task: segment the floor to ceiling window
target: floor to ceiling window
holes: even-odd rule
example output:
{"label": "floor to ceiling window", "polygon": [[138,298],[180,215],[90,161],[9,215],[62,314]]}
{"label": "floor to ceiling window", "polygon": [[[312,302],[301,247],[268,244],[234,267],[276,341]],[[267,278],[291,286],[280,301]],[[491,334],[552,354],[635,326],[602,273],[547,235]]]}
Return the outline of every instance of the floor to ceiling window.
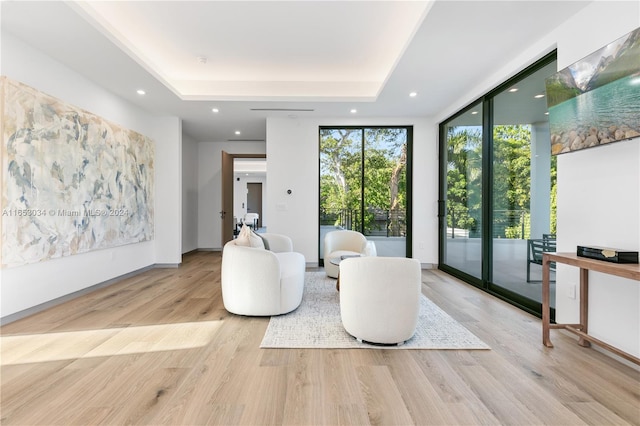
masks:
{"label": "floor to ceiling window", "polygon": [[[555,182],[556,168],[555,157],[550,156],[550,138],[545,93],[545,79],[557,71],[554,52],[441,124],[440,131],[440,149],[444,154],[441,161],[440,220],[440,268],[534,313],[541,313],[541,266],[534,261],[541,251],[555,251]],[[556,288],[552,282],[552,297]]]}
{"label": "floor to ceiling window", "polygon": [[480,233],[482,226],[482,105],[478,103],[472,106],[464,113],[448,122],[444,133],[446,150],[446,199],[446,223],[441,224],[445,233],[444,244],[440,262],[469,275],[471,279],[482,280],[482,251]]}
{"label": "floor to ceiling window", "polygon": [[331,230],[342,229],[356,230],[364,234],[368,240],[375,242],[378,255],[403,257],[410,256],[410,213],[411,193],[410,188],[412,127],[320,127],[320,261],[323,261],[323,247],[324,235]]}

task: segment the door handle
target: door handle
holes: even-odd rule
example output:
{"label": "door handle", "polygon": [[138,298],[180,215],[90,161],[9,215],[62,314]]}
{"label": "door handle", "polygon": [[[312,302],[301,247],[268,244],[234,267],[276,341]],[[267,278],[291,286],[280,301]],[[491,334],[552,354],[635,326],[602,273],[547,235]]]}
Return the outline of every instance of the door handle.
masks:
{"label": "door handle", "polygon": [[226,212],[225,211],[221,211],[220,213],[219,211],[221,219],[224,219],[226,214]]}

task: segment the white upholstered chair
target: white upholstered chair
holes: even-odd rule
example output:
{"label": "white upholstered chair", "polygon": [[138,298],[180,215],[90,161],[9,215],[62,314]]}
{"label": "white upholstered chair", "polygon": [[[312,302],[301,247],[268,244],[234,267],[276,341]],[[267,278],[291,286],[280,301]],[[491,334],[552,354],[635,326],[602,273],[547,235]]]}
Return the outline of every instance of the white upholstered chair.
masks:
{"label": "white upholstered chair", "polygon": [[359,232],[350,230],[337,230],[326,233],[324,239],[324,247],[323,252],[325,273],[330,277],[337,278],[339,273],[339,266],[335,265],[330,262],[331,258],[336,258],[347,255],[376,256],[376,249],[375,245],[372,241],[368,241],[364,235]]}
{"label": "white upholstered chair", "polygon": [[372,343],[385,344],[403,343],[411,338],[415,332],[418,320],[421,290],[421,268],[418,259],[392,257],[360,257],[344,259],[340,265],[340,309],[343,326],[348,333],[360,340]]}
{"label": "white upholstered chair", "polygon": [[295,310],[301,303],[304,286],[305,260],[304,255],[292,251],[292,243],[289,237],[282,235],[265,233],[261,235],[269,246],[269,250],[261,247],[256,243],[257,247],[239,245],[237,240],[230,241],[224,246],[222,258],[221,275],[221,280],[223,303],[226,310],[234,314],[252,316],[267,316],[283,314]]}
{"label": "white upholstered chair", "polygon": [[253,228],[253,229],[257,229],[258,228],[259,218],[259,214],[257,213],[246,213],[244,217],[244,224]]}

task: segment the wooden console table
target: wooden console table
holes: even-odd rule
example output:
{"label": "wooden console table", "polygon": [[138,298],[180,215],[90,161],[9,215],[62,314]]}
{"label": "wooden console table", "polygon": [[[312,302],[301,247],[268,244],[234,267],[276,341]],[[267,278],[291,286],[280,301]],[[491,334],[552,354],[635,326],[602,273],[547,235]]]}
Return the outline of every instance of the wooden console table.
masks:
{"label": "wooden console table", "polygon": [[[580,336],[578,344],[585,347],[589,347],[590,343],[594,343],[640,366],[640,359],[600,340],[588,335],[588,271],[591,270],[603,273],[640,281],[640,264],[619,264],[577,256],[575,253],[556,253],[548,252],[543,254],[542,311],[543,337],[543,344],[548,347],[553,347],[550,338],[550,329],[565,329]],[[580,268],[580,324],[551,324],[550,319],[550,262],[567,264]]]}

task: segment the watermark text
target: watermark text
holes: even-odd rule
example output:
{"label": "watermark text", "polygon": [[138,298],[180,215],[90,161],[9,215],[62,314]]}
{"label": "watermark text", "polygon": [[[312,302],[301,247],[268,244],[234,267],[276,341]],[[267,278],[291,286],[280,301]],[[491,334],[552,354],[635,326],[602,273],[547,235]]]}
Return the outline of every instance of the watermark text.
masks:
{"label": "watermark text", "polygon": [[2,217],[43,217],[47,216],[54,217],[127,217],[131,216],[129,209],[32,209],[28,208],[24,209],[17,209],[7,208],[2,210]]}

